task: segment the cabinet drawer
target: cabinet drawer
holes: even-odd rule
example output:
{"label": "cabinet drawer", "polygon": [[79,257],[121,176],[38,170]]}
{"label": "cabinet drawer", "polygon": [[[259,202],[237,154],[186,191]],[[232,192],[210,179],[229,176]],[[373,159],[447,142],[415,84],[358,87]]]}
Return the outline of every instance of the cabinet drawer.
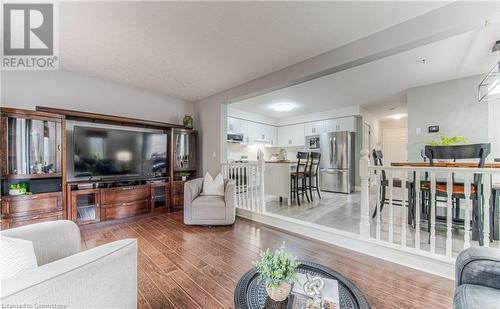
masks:
{"label": "cabinet drawer", "polygon": [[2,213],[4,217],[7,216],[11,217],[36,215],[37,214],[61,211],[62,209],[62,192],[57,192],[55,193],[47,193],[3,198],[2,203]]}
{"label": "cabinet drawer", "polygon": [[106,203],[113,204],[124,202],[138,201],[139,200],[148,199],[150,194],[150,190],[149,185],[144,185],[140,186],[132,186],[113,188],[106,189],[102,189],[101,201],[102,205]]}
{"label": "cabinet drawer", "polygon": [[112,219],[123,218],[147,212],[150,201],[148,200],[139,201],[135,202],[118,204],[108,205],[101,207],[101,220],[108,220]]}
{"label": "cabinet drawer", "polygon": [[2,219],[2,229],[6,229],[18,227],[31,224],[50,221],[62,220],[62,211],[54,212],[31,216],[26,216],[7,219]]}

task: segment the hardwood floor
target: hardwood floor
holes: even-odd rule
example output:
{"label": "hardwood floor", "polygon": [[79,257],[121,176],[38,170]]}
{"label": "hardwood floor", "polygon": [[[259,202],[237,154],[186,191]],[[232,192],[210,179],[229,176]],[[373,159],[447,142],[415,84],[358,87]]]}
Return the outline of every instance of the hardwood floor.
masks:
{"label": "hardwood floor", "polygon": [[374,308],[451,308],[454,285],[453,281],[421,272],[345,249],[285,232],[268,226],[238,218],[235,224],[229,227],[211,227],[187,226],[182,223],[182,213],[172,213],[132,219],[104,225],[82,226],[82,244],[87,249],[122,238],[138,237],[138,308],[233,308],[233,292],[239,278],[252,267],[252,261],[258,258],[260,251],[268,247],[277,248],[285,240],[287,249],[299,258],[319,263],[334,269],[348,278],[359,287]]}

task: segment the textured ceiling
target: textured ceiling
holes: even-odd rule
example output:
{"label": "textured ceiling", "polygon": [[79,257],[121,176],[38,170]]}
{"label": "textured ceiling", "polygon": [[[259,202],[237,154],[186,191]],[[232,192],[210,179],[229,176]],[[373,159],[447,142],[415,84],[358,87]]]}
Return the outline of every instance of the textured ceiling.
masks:
{"label": "textured ceiling", "polygon": [[150,90],[191,101],[195,101],[291,65],[366,36],[442,6],[443,2],[235,2],[60,2],[59,8],[60,24],[60,49],[61,69],[77,72]]}

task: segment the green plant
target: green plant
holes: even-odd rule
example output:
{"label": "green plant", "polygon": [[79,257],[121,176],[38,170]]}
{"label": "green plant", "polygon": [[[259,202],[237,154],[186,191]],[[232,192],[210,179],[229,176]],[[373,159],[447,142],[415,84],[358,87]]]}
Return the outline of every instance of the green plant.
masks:
{"label": "green plant", "polygon": [[439,133],[440,139],[428,141],[427,140],[426,145],[433,146],[446,146],[460,144],[464,144],[469,142],[466,138],[462,136],[458,136],[446,137],[443,133]]}
{"label": "green plant", "polygon": [[253,262],[254,265],[259,273],[259,281],[265,280],[266,286],[272,288],[278,288],[283,281],[290,283],[297,280],[297,276],[295,272],[300,263],[285,250],[285,244],[283,243],[280,248],[273,253],[269,248],[265,251],[260,253],[261,259]]}
{"label": "green plant", "polygon": [[181,172],[178,174],[182,177],[189,177],[190,173],[188,172]]}

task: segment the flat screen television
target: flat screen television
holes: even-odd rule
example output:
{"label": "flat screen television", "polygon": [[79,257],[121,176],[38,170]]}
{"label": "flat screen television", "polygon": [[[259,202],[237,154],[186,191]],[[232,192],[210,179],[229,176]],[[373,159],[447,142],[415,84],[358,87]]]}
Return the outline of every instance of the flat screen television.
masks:
{"label": "flat screen television", "polygon": [[167,135],[162,133],[156,133],[106,128],[81,126],[75,125],[73,128],[73,147],[72,151],[73,163],[73,177],[77,179],[88,178],[93,178],[147,176],[164,176],[167,172]]}

